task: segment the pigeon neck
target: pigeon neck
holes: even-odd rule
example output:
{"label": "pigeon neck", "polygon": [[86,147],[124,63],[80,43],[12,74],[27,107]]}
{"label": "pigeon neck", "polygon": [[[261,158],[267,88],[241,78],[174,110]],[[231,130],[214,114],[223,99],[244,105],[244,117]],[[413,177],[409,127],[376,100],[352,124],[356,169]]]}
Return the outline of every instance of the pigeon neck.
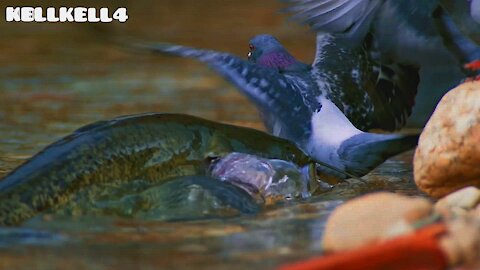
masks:
{"label": "pigeon neck", "polygon": [[266,52],[257,60],[257,64],[260,66],[270,68],[276,68],[280,70],[290,70],[291,68],[296,66],[301,63],[299,62],[291,55],[285,50],[281,49],[282,50],[275,50],[267,52]]}

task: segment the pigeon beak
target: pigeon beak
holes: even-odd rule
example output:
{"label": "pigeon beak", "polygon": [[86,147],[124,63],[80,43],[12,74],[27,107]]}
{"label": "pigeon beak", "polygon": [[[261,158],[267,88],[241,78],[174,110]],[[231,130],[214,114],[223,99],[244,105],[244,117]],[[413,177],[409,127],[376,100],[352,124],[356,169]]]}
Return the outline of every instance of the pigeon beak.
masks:
{"label": "pigeon beak", "polygon": [[248,59],[250,59],[252,55],[252,53],[250,50],[247,55]]}

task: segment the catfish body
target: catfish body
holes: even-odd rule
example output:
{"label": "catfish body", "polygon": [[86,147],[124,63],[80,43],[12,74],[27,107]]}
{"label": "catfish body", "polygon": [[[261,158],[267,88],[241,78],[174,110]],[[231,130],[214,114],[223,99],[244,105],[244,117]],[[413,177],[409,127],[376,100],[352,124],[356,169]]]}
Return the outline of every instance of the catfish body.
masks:
{"label": "catfish body", "polygon": [[97,122],[86,126],[47,147],[0,180],[0,224],[7,225],[18,224],[48,209],[59,207],[69,201],[75,193],[86,187],[100,183],[120,183],[138,179],[143,179],[153,183],[159,183],[180,176],[205,174],[207,164],[205,160],[210,157],[234,151],[257,155],[262,157],[286,160],[303,167],[312,161],[292,143],[257,130],[218,123],[187,115],[150,113],[116,118],[112,120]]}

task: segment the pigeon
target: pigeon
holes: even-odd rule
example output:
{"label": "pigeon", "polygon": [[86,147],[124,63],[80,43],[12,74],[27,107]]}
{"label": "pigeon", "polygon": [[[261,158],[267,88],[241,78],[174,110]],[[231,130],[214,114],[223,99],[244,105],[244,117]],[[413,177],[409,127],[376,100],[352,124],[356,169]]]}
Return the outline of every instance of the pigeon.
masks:
{"label": "pigeon", "polygon": [[[300,62],[286,50],[276,38],[267,34],[261,34],[250,40],[250,50],[247,61],[232,54],[165,43],[135,45],[136,49],[148,50],[154,52],[192,58],[207,64],[215,71],[231,83],[252,101],[262,116],[265,125],[270,133],[294,142],[313,159],[331,165],[356,176],[364,175],[383,162],[389,157],[414,147],[419,135],[377,134],[364,131],[373,128],[393,130],[404,125],[413,105],[418,79],[418,73],[415,67],[391,64],[385,65],[374,59],[375,53],[368,50],[369,42],[368,37],[362,46],[352,47],[331,34],[318,34],[317,39],[317,50],[315,59],[312,65]],[[335,172],[326,170],[324,174],[346,177]]]}
{"label": "pigeon", "polygon": [[[438,6],[445,6],[452,11],[450,15],[460,20],[472,23],[471,28],[479,28],[478,17],[480,6],[480,0],[470,0],[470,7],[468,0],[405,0],[401,1],[391,0],[283,0],[291,5],[284,11],[294,13],[293,19],[309,24],[315,31],[320,32],[333,33],[348,39],[351,44],[361,44],[368,33],[372,33],[375,38],[375,43],[384,58],[390,57],[403,63],[411,63],[425,65],[444,63],[450,64],[451,57],[447,49],[441,45],[441,38],[436,30],[432,14]],[[467,15],[465,9],[470,10]]]}
{"label": "pigeon", "polygon": [[[311,113],[319,109],[321,105],[318,99],[321,95],[334,103],[356,127],[363,131],[378,129],[393,131],[403,127],[413,107],[418,83],[418,68],[411,66],[392,63],[387,65],[375,60],[376,52],[368,50],[368,40],[361,46],[351,48],[341,39],[329,34],[318,34],[317,39],[317,47],[315,59],[311,65],[304,64],[293,57],[274,36],[262,33],[249,41],[250,50],[248,61],[231,54],[165,43],[149,44],[136,44],[135,47],[153,52],[193,58],[205,63],[233,84],[256,104],[263,118],[265,126],[273,134],[279,136],[287,129],[278,123],[278,111],[272,111],[271,106],[261,106],[258,101],[263,98],[272,102],[281,96],[292,100],[285,100],[289,105],[281,108],[291,114],[300,114],[301,107]],[[296,98],[286,95],[294,92],[300,95]],[[254,93],[251,88],[259,88]]]}
{"label": "pigeon", "polygon": [[357,46],[363,43],[367,35],[373,35],[372,44],[380,54],[383,62],[393,61],[402,64],[412,64],[420,67],[420,76],[421,80],[412,113],[406,124],[411,127],[421,128],[426,124],[436,105],[444,94],[464,78],[463,66],[459,65],[456,57],[449,48],[442,45],[444,40],[438,33],[432,14],[439,5],[445,8],[447,12],[464,33],[468,34],[470,39],[480,42],[480,0],[345,0],[281,0],[289,5],[283,11],[293,14],[292,19],[307,24],[317,32],[330,33],[345,39],[353,46]]}

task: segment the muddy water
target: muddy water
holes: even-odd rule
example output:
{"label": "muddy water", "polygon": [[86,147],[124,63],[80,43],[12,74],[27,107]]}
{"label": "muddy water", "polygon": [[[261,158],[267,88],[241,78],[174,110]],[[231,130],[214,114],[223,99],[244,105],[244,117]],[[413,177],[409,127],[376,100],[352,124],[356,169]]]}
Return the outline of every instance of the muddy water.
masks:
{"label": "muddy water", "polygon": [[[108,43],[105,37],[132,38],[173,42],[227,51],[240,55],[247,54],[249,37],[261,33],[275,34],[294,55],[307,62],[314,55],[314,35],[306,28],[285,20],[286,16],[277,13],[280,6],[275,0],[256,1],[252,0],[233,1],[215,0],[165,0],[160,1],[114,1],[83,1],[84,6],[127,6],[130,18],[127,24],[90,25],[86,24],[42,24],[0,23],[0,141],[0,177],[48,144],[87,123],[120,115],[151,111],[188,113],[214,120],[263,129],[254,107],[232,87],[202,65],[188,60],[127,53]],[[186,269],[190,268],[219,269],[272,268],[282,263],[320,253],[320,242],[325,221],[328,215],[343,199],[374,190],[388,190],[408,194],[419,194],[413,183],[410,164],[412,151],[388,161],[368,176],[368,184],[355,183],[343,184],[325,196],[321,196],[297,203],[289,203],[266,209],[258,215],[233,218],[182,222],[162,222],[113,219],[49,219],[33,220],[17,231],[0,230],[0,269],[46,269]],[[2,1],[1,8],[19,3],[12,1]],[[51,5],[60,6],[62,2],[51,1]]]}

